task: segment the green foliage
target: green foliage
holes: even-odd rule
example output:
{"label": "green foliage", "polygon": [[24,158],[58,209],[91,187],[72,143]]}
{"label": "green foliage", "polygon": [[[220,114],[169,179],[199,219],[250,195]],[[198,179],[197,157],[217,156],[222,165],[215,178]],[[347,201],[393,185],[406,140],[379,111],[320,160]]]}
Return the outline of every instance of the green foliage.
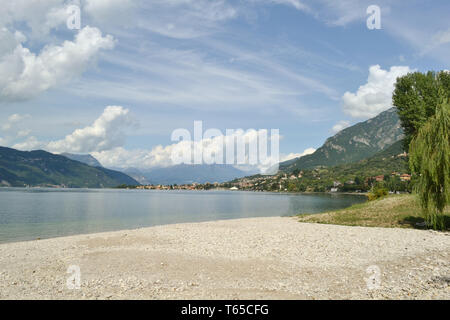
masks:
{"label": "green foliage", "polygon": [[325,192],[326,190],[325,186],[315,186],[314,188],[314,192]]}
{"label": "green foliage", "polygon": [[415,191],[418,193],[420,201],[427,223],[435,229],[445,229],[444,214],[444,210],[450,199],[450,138],[449,134],[450,124],[450,109],[448,93],[440,90],[441,99],[437,106],[435,115],[428,120],[418,131],[418,135],[412,139],[410,146],[410,165],[412,172],[416,174],[415,181]]}
{"label": "green foliage", "polygon": [[[398,141],[370,158],[362,160],[357,162],[330,167],[318,167],[314,169],[302,170],[302,176],[299,178],[284,180],[281,179],[285,174],[298,176],[299,170],[294,168],[292,171],[280,171],[279,175],[271,177],[256,175],[240,179],[235,179],[232,183],[238,183],[244,179],[252,181],[256,185],[244,188],[248,190],[271,191],[279,191],[281,186],[281,191],[286,189],[290,192],[302,192],[311,191],[318,192],[329,191],[333,188],[337,187],[339,192],[362,192],[369,191],[375,183],[375,179],[373,177],[381,175],[385,176],[384,186],[390,191],[411,192],[410,181],[401,181],[399,175],[403,173],[409,173],[408,159],[403,150],[402,141]],[[391,175],[395,172],[398,175]]]}
{"label": "green foliage", "polygon": [[450,99],[450,73],[443,71],[437,73],[431,71],[425,74],[419,72],[411,73],[398,79],[396,85],[393,95],[393,105],[397,107],[402,126],[406,136],[404,142],[405,150],[408,150],[410,142],[418,132],[419,128],[431,117],[435,114],[436,106],[439,102],[439,90],[443,90],[445,96]]}
{"label": "green foliage", "polygon": [[412,189],[410,181],[401,181],[400,177],[396,176],[392,176],[387,179],[385,179],[384,184],[385,187],[389,190],[393,192],[407,192],[411,193]]}
{"label": "green foliage", "polygon": [[[391,177],[392,172],[405,173],[409,172],[408,162],[408,158],[403,155],[402,141],[398,141],[391,146],[371,157],[367,159],[352,163],[339,165],[334,167],[309,170],[304,170],[303,176],[300,181],[315,190],[324,189],[330,190],[335,181],[343,184],[339,187],[339,191],[345,192],[368,191],[374,182],[372,177],[382,175],[387,177],[385,187],[392,191],[409,191],[409,182],[400,181],[400,177]],[[351,181],[355,183],[346,183]]]}
{"label": "green foliage", "polygon": [[[371,201],[354,205],[348,208],[320,214],[302,214],[298,216],[299,221],[313,223],[320,223],[355,226],[377,227],[414,228],[424,229],[421,225],[424,221],[420,206],[417,202],[415,196],[411,195],[394,195],[387,196],[377,201]],[[446,226],[446,230],[450,230],[450,211],[446,210],[445,214]]]}
{"label": "green foliage", "polygon": [[368,197],[369,201],[373,201],[374,200],[379,199],[388,195],[388,189],[379,185],[377,185],[373,187],[371,192],[368,193]]}
{"label": "green foliage", "polygon": [[287,188],[289,192],[294,192],[298,191],[297,186],[293,183],[292,182],[288,184],[288,188]]}

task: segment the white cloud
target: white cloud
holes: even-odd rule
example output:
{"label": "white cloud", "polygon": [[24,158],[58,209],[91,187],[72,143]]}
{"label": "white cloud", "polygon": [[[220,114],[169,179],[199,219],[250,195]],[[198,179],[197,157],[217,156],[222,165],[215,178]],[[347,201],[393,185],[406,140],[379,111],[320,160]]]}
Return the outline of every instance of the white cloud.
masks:
{"label": "white cloud", "polygon": [[[269,132],[265,130],[235,130],[224,135],[217,131],[209,138],[204,136],[200,141],[183,140],[166,146],[158,145],[150,150],[142,149],[127,150],[123,147],[125,140],[125,128],[133,124],[130,118],[129,110],[119,106],[107,106],[99,118],[94,121],[92,125],[77,130],[60,140],[49,142],[40,141],[34,136],[30,136],[24,141],[14,144],[13,148],[24,150],[44,149],[56,153],[68,152],[75,153],[90,153],[95,157],[106,167],[150,169],[157,167],[166,167],[178,164],[173,162],[173,154],[194,154],[196,150],[203,150],[202,164],[208,163],[205,154],[213,155],[210,163],[227,163],[243,169],[259,169],[262,174],[279,162],[313,153],[316,149],[308,148],[302,153],[293,153],[285,155],[272,154],[271,149],[275,141],[277,146],[281,137],[277,132]],[[267,139],[268,154],[262,159],[258,153],[255,159],[256,163],[252,163],[249,159],[250,145],[261,145],[261,138],[263,134]],[[230,143],[235,144],[242,140],[246,146],[243,159],[238,162],[238,154],[235,154],[230,164],[226,151]],[[31,131],[23,130],[18,132],[17,137],[27,137]],[[9,118],[15,122],[24,117],[16,114]],[[223,155],[219,160],[214,156]]]}
{"label": "white cloud", "polygon": [[297,0],[268,0],[274,3],[280,4],[284,4],[292,6],[298,10],[309,12],[311,10],[309,6],[304,3],[303,1]]}
{"label": "white cloud", "polygon": [[8,117],[8,122],[12,123],[16,123],[26,118],[28,118],[31,116],[27,114],[26,115],[14,114]]}
{"label": "white cloud", "polygon": [[24,34],[19,31],[11,32],[6,28],[4,27],[0,27],[0,58],[7,54],[9,54],[21,43],[27,40]]}
{"label": "white cloud", "polygon": [[[130,115],[129,110],[119,106],[107,106],[104,110],[100,117],[95,120],[92,125],[83,128],[77,129],[63,139],[49,142],[41,141],[34,136],[30,136],[24,141],[15,144],[11,147],[21,150],[26,150],[43,149],[55,153],[69,152],[74,153],[84,153],[99,152],[120,147],[125,143],[125,136],[124,129],[135,124]],[[15,138],[23,138],[31,134],[30,130],[16,130]],[[10,120],[17,122],[29,116],[15,114],[9,117]],[[16,139],[10,138],[3,140],[9,142]]]}
{"label": "white cloud", "polygon": [[432,38],[432,45],[433,47],[443,45],[441,44],[445,44],[450,43],[450,29],[447,30],[441,31],[440,31],[435,34]]}
{"label": "white cloud", "polygon": [[22,120],[30,118],[31,116],[28,114],[20,115],[22,114],[11,114],[13,115],[9,116],[6,122],[2,124],[1,128],[3,131],[7,131],[13,128],[14,125],[22,121]]}
{"label": "white cloud", "polygon": [[282,162],[298,158],[308,155],[312,154],[317,150],[314,148],[306,148],[303,153],[292,153],[285,155],[281,155],[280,158],[280,162]]}
{"label": "white cloud", "polygon": [[[75,77],[81,75],[93,60],[101,49],[111,49],[114,45],[114,39],[110,36],[103,37],[101,33],[97,28],[85,27],[76,35],[74,41],[66,41],[60,46],[47,46],[37,55],[33,53],[27,48],[23,47],[20,42],[14,49],[4,54],[0,58],[0,73],[2,76],[0,79],[0,100],[13,101],[28,99],[33,97],[40,93],[58,85],[62,83],[66,83]],[[17,44],[20,40],[20,34],[15,33],[14,38]],[[12,36],[6,33],[3,37],[9,37],[11,43]]]}
{"label": "white cloud", "polygon": [[[338,1],[332,0],[320,0],[319,2],[322,6],[320,14],[321,19],[325,20],[329,25],[336,26],[345,26],[353,22],[358,21],[362,21],[367,18],[366,11],[367,7],[371,4],[366,1],[342,0]],[[381,2],[377,4],[381,6]]]}
{"label": "white cloud", "polygon": [[[208,110],[246,110],[257,109],[259,113],[263,109],[273,113],[281,105],[293,114],[304,116],[306,112],[310,112],[302,102],[301,96],[318,93],[327,95],[338,101],[341,94],[329,86],[315,78],[316,74],[311,76],[294,67],[288,67],[285,62],[275,58],[270,58],[261,53],[257,53],[218,41],[208,40],[205,44],[212,49],[203,51],[164,47],[158,44],[147,45],[145,52],[134,55],[112,52],[105,53],[105,61],[132,71],[120,76],[119,83],[113,70],[102,70],[103,79],[83,79],[63,88],[68,94],[95,97],[114,100],[124,104],[129,102],[144,103],[150,108],[163,105],[185,109]],[[238,58],[232,64],[213,57],[208,51],[212,51]]]}
{"label": "white cloud", "polygon": [[31,130],[20,130],[21,131],[18,131],[16,136],[18,137],[16,138],[22,138],[28,136],[31,132]]}
{"label": "white cloud", "polygon": [[[258,169],[262,172],[264,172],[275,164],[279,162],[278,157],[269,154],[264,161],[259,160],[257,164],[249,164],[249,155],[247,149],[244,159],[244,163],[237,163],[237,154],[233,160],[234,164],[226,161],[226,152],[223,147],[235,140],[240,139],[246,143],[247,147],[253,143],[257,143],[259,135],[264,133],[265,130],[249,130],[245,131],[241,130],[235,130],[232,134],[226,135],[221,135],[206,139],[206,138],[199,141],[181,141],[165,146],[159,145],[150,150],[141,149],[129,150],[120,147],[91,154],[101,162],[104,167],[149,169],[157,167],[166,167],[176,165],[172,160],[173,154],[194,154],[195,150],[203,150],[203,156],[206,153],[210,154],[223,155],[222,162],[233,165],[241,169],[246,168]],[[268,135],[269,142],[275,139],[280,139],[280,135]],[[206,164],[204,157],[201,164]],[[312,152],[309,148],[306,152]],[[268,146],[269,151],[270,153],[270,146]],[[220,164],[219,162],[213,162]]]}
{"label": "white cloud", "polygon": [[159,33],[163,35],[175,38],[190,38],[207,35],[213,32],[220,28],[220,24],[236,17],[237,13],[236,8],[224,0],[159,0],[149,2],[144,9],[152,18],[141,22],[140,26],[151,31]]}
{"label": "white cloud", "polygon": [[340,121],[332,127],[332,131],[333,133],[337,133],[348,127],[349,127],[350,123],[351,122],[343,120],[341,121]]}
{"label": "white cloud", "polygon": [[[77,33],[74,40],[62,42],[59,34],[51,33],[61,27],[66,28],[66,22],[69,16],[67,6],[73,4],[80,5],[80,0],[42,0],[38,1],[22,0],[11,1],[7,0],[0,0],[0,62],[0,103],[5,101],[9,102],[30,99],[43,92],[60,84],[64,84],[83,73],[101,49],[111,49],[114,44],[112,37],[108,36],[103,37],[97,28],[85,27]],[[38,52],[31,52],[30,45],[36,48],[43,48]]]}
{"label": "white cloud", "polygon": [[171,157],[173,146],[171,145],[164,147],[160,145],[150,150],[140,149],[128,150],[122,147],[118,147],[113,149],[99,152],[93,152],[92,154],[104,167],[149,169],[156,167],[166,167],[172,165],[171,161]]}
{"label": "white cloud", "polygon": [[[87,77],[64,88],[66,92],[92,97],[110,98],[116,100],[118,104],[126,103],[124,98],[139,101],[174,104],[187,108],[211,107],[213,105],[218,108],[231,107],[241,108],[244,104],[259,108],[264,105],[270,107],[279,103],[289,106],[299,104],[298,97],[311,91],[324,93],[338,99],[338,93],[314,77],[309,77],[302,68],[292,68],[283,61],[270,57],[266,57],[266,48],[255,54],[251,51],[245,52],[231,52],[217,48],[206,49],[210,37],[202,37],[196,40],[203,48],[173,45],[169,42],[159,43],[160,36],[155,37],[154,33],[174,38],[188,39],[222,31],[226,22],[239,16],[244,3],[217,0],[82,0],[82,24],[89,24],[100,26],[109,33],[116,35],[122,41],[119,50],[106,54],[113,59],[107,61],[120,67],[127,67],[131,64],[137,65],[128,68],[137,72],[121,72],[119,76],[116,68],[102,69],[102,80]],[[31,24],[37,30],[38,26],[52,20],[53,16],[66,19],[66,15],[58,15],[65,2],[56,0],[42,0],[43,9],[32,4],[35,11],[41,13],[39,22],[33,20],[33,15],[25,7],[26,1],[19,1],[20,7],[27,12],[21,15],[14,13],[14,21],[24,21]],[[34,87],[36,91],[23,95],[9,93],[8,97],[2,96],[0,83],[0,100],[17,100],[30,98],[47,89],[36,86],[28,86],[29,91]],[[16,63],[9,64],[12,74],[20,74],[24,68],[20,53]],[[299,9],[304,1],[292,0],[275,0],[289,3]],[[233,65],[222,59],[222,55],[237,59]],[[19,45],[27,47],[23,40],[13,44],[11,52]],[[56,40],[55,34],[51,34],[47,40]],[[14,6],[6,4],[11,12]],[[67,77],[72,78],[82,73]],[[53,14],[47,15],[50,10]]]}
{"label": "white cloud", "polygon": [[121,24],[124,23],[134,23],[137,21],[135,19],[129,20],[135,14],[137,14],[136,10],[137,10],[139,1],[127,0],[86,0],[85,2],[84,11],[90,15],[96,22],[105,23]]}
{"label": "white cloud", "polygon": [[149,31],[168,37],[182,39],[188,39],[209,34],[217,30],[222,22],[232,19],[237,15],[237,11],[231,4],[224,0],[115,0],[86,0],[85,11],[96,23],[101,23],[105,28],[114,27],[125,27],[129,29],[137,28],[142,30]]}
{"label": "white cloud", "polygon": [[80,129],[75,130],[72,134],[66,136],[64,139],[47,143],[49,144],[45,147],[52,152],[67,152],[80,153],[99,152],[112,149],[123,145],[125,141],[125,135],[122,129],[132,124],[129,114],[129,110],[119,106],[109,106],[104,109],[103,114],[90,126]]}
{"label": "white cloud", "polygon": [[[252,0],[255,2],[263,2],[274,3],[291,6],[298,10],[309,14],[321,21],[323,21],[329,25],[334,26],[344,26],[355,21],[366,19],[366,8],[370,3],[366,1],[342,0],[337,1],[335,0]],[[380,2],[384,0],[378,0]]]}
{"label": "white cloud", "polygon": [[0,140],[0,145],[8,145],[14,140],[23,138],[27,136],[32,132],[28,129],[22,129],[24,120],[31,118],[30,114],[12,114],[7,118],[5,122],[0,123],[0,129],[4,132],[4,136]]}
{"label": "white cloud", "polygon": [[[137,168],[143,170],[160,167],[167,167],[179,164],[173,162],[173,155],[190,154],[191,158],[187,163],[192,164],[197,162],[192,162],[194,153],[198,151],[203,154],[200,164],[210,164],[212,163],[232,165],[242,170],[252,171],[259,170],[262,174],[271,169],[282,160],[300,156],[314,152],[314,149],[308,149],[302,154],[281,155],[280,157],[270,152],[271,147],[268,145],[269,153],[264,158],[260,158],[260,154],[255,159],[256,163],[251,163],[249,155],[249,146],[257,144],[262,134],[267,134],[267,130],[237,130],[227,135],[219,135],[212,138],[205,138],[199,141],[191,141],[189,140],[177,142],[166,146],[158,145],[150,150],[140,149],[128,150],[122,147],[90,153],[106,167],[119,168]],[[236,153],[230,162],[228,157],[226,149],[232,141],[238,141],[236,140],[245,141],[246,150],[243,158],[238,162],[238,156]],[[281,138],[278,134],[271,134],[267,136],[269,144]],[[208,162],[205,154],[216,155],[211,158],[212,162]]]}
{"label": "white cloud", "polygon": [[44,149],[46,145],[46,144],[40,141],[34,136],[30,136],[24,141],[13,145],[12,148],[20,150],[24,150],[26,151],[40,149]]}
{"label": "white cloud", "polygon": [[37,39],[41,38],[49,33],[51,30],[56,28],[65,22],[68,16],[65,10],[66,7],[65,0],[41,0],[37,1],[23,0],[16,0],[12,1],[8,0],[0,0],[0,6],[2,9],[0,12],[0,19],[1,27],[9,25],[24,24],[31,30],[30,36]]}
{"label": "white cloud", "polygon": [[366,84],[360,86],[356,93],[346,92],[342,98],[344,112],[356,118],[368,118],[373,117],[386,110],[392,107],[392,95],[397,78],[403,76],[412,71],[408,66],[392,66],[389,71],[381,69],[380,65],[374,65],[369,68],[369,76]]}
{"label": "white cloud", "polygon": [[438,30],[440,31],[432,30],[426,30],[429,32],[424,32],[424,30],[417,31],[419,30],[409,29],[411,30],[403,30],[403,35],[408,37],[408,39],[411,43],[417,47],[420,56],[424,56],[427,55],[436,57],[446,63],[450,62],[449,61],[448,49],[450,48],[450,29]]}

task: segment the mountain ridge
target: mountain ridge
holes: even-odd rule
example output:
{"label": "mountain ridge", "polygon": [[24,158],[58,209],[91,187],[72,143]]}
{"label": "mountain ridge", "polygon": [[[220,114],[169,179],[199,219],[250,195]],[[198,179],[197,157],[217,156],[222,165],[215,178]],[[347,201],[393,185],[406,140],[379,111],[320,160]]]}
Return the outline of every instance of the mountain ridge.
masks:
{"label": "mountain ridge", "polygon": [[345,163],[350,163],[364,159],[374,155],[378,152],[404,138],[403,130],[397,112],[397,108],[391,108],[368,120],[358,123],[339,132],[333,136],[328,138],[323,145],[312,154],[280,163],[280,171],[286,171],[309,169],[319,166],[325,166],[330,167]]}
{"label": "mountain ridge", "polygon": [[103,167],[101,164],[96,158],[89,154],[80,154],[64,153],[59,154],[73,160],[78,161],[94,167]]}
{"label": "mountain ridge", "polygon": [[0,147],[0,186],[24,187],[27,186],[54,186],[78,188],[102,188],[115,187],[122,184],[138,185],[139,183],[124,173],[100,167],[93,167],[81,162],[70,159],[61,155],[56,155],[42,150],[28,151],[20,151],[12,148]]}

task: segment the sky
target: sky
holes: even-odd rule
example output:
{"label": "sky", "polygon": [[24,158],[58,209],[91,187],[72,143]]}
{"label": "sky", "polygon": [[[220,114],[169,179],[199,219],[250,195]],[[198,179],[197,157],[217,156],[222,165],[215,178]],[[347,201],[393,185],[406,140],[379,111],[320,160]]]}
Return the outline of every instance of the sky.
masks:
{"label": "sky", "polygon": [[[392,92],[396,78],[413,71],[450,70],[450,2],[446,0],[369,0],[95,0],[0,0],[0,145],[25,150],[43,149],[52,152],[92,153],[104,166],[150,168],[168,165],[170,152],[178,143],[171,141],[171,133],[180,127],[193,131],[194,121],[202,121],[204,129],[216,128],[225,134],[226,129],[261,130],[279,129],[281,160],[310,153],[323,144],[326,138],[351,125],[368,119],[391,107]],[[369,29],[367,21],[372,16],[367,10],[372,4],[380,7],[380,29]],[[73,5],[80,9],[80,29],[72,29],[75,24]]]}

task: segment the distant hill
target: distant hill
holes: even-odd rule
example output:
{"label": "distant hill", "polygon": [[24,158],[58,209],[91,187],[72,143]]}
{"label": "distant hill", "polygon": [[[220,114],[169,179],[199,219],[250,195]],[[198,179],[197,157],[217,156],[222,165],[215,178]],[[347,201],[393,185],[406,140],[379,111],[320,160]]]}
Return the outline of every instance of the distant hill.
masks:
{"label": "distant hill", "polygon": [[102,166],[98,160],[91,155],[89,154],[77,154],[65,153],[60,154],[72,160],[78,161],[94,167],[102,167]]}
{"label": "distant hill", "polygon": [[0,147],[0,186],[7,186],[22,187],[27,185],[32,186],[61,186],[77,188],[80,187],[95,188],[114,187],[122,184],[135,185],[139,184],[138,182],[127,175],[120,172],[111,170],[101,167],[93,167],[78,161],[72,160],[64,156],[52,154],[42,150],[27,152],[20,151],[10,148]]}
{"label": "distant hill", "polygon": [[151,183],[147,178],[145,174],[140,170],[136,168],[128,168],[124,169],[119,169],[117,170],[123,172],[131,177],[143,185],[150,185]]}
{"label": "distant hill", "polygon": [[341,131],[334,136],[327,139],[323,146],[316,150],[313,154],[291,160],[280,164],[280,170],[288,172],[297,169],[301,170],[313,168],[319,166],[335,166],[341,164],[354,162],[371,157],[380,151],[400,140],[404,137],[399,118],[397,114],[396,108],[391,108],[375,117],[366,121],[354,125]]}
{"label": "distant hill", "polygon": [[[401,174],[409,173],[408,157],[403,150],[403,139],[388,147],[369,158],[352,163],[339,165],[332,167],[319,167],[303,171],[302,178],[297,181],[299,184],[303,184],[307,189],[317,191],[324,191],[329,190],[334,186],[335,182],[341,183],[338,190],[343,191],[370,190],[369,179],[379,176],[383,176],[384,181],[386,182],[390,190],[405,191],[409,190],[409,186],[408,182],[403,183],[400,179]],[[353,181],[353,184],[349,184],[348,181]]]}
{"label": "distant hill", "polygon": [[230,185],[235,184],[240,184],[240,189],[244,190],[265,191],[277,191],[281,189],[296,192],[312,191],[321,192],[329,191],[333,188],[338,186],[340,191],[365,191],[369,190],[371,186],[369,180],[373,181],[374,177],[381,176],[391,190],[402,191],[408,191],[410,186],[408,182],[402,182],[400,178],[401,174],[409,173],[408,158],[407,154],[403,150],[403,140],[400,140],[369,158],[351,163],[338,165],[332,167],[318,166],[314,168],[302,170],[298,169],[288,173],[280,171],[277,175],[271,176],[264,176],[258,175],[241,178],[230,182]]}
{"label": "distant hill", "polygon": [[409,172],[408,158],[403,149],[403,140],[400,140],[369,158],[352,163],[339,165],[331,168],[329,168],[329,174],[338,180],[343,180],[346,178],[354,178],[355,176],[366,177],[371,177],[379,175],[391,175],[392,172],[405,173]]}
{"label": "distant hill", "polygon": [[250,173],[238,169],[230,165],[187,165],[183,164],[164,168],[157,168],[145,171],[133,169],[131,171],[123,170],[126,172],[132,172],[133,176],[143,176],[149,182],[154,185],[161,184],[165,185],[176,184],[206,183],[223,182],[248,175]]}

